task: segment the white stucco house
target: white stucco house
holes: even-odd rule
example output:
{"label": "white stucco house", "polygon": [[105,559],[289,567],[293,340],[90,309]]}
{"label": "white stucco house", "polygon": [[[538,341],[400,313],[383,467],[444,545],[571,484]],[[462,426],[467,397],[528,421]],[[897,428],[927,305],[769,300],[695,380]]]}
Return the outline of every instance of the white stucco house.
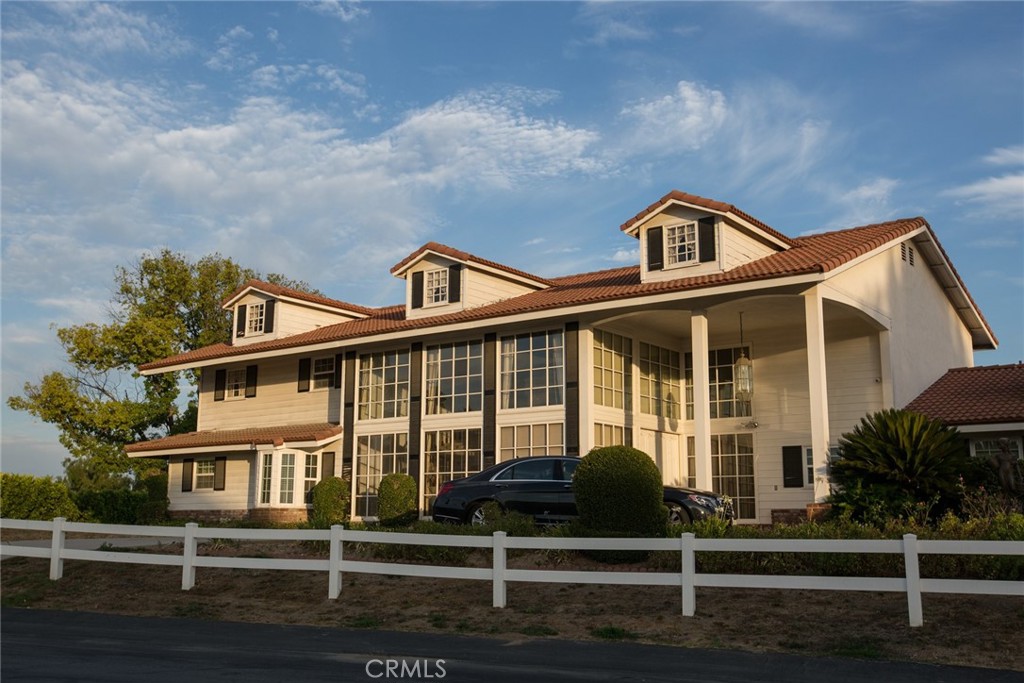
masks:
{"label": "white stucco house", "polygon": [[130,445],[129,456],[168,458],[170,511],[182,516],[296,519],[306,516],[306,491],[328,473],[351,480],[353,517],[375,516],[377,482],[386,472],[409,472],[419,483],[421,509],[426,513],[441,483],[507,458],[542,453],[584,454],[593,447],[625,442],[654,457],[666,482],[714,490],[732,496],[740,522],[768,523],[775,513],[798,510],[828,495],[826,472],[830,448],[869,411],[904,406],[953,367],[972,366],[974,350],[996,348],[996,339],[926,220],[920,217],[792,238],[731,205],[673,190],[620,226],[625,240],[639,240],[639,264],[597,272],[543,278],[530,273],[526,253],[514,267],[430,242],[391,268],[405,283],[405,301],[390,307],[370,308],[251,281],[223,303],[235,318],[232,340],[141,366],[144,375],[187,369],[200,369],[198,432]]}

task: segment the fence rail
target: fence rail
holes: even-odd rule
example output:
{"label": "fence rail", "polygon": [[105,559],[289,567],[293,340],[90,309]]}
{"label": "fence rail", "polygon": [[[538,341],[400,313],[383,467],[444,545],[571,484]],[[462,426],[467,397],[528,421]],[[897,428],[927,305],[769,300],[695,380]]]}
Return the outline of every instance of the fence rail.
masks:
{"label": "fence rail", "polygon": [[[197,568],[232,568],[329,572],[328,598],[340,597],[344,572],[468,580],[492,581],[492,606],[506,607],[508,582],[679,586],[684,617],[696,614],[696,587],[906,592],[910,627],[923,625],[922,593],[949,593],[1024,597],[1024,581],[1009,581],[920,578],[918,559],[923,554],[1024,556],[1024,541],[929,541],[908,533],[899,540],[736,539],[698,539],[691,533],[666,539],[555,538],[509,537],[499,531],[490,536],[433,535],[349,530],[337,525],[328,530],[276,529],[244,529],[204,527],[191,523],[181,527],[167,527],[76,523],[58,517],[51,522],[0,519],[1,528],[50,532],[49,548],[6,542],[0,545],[0,555],[50,559],[50,580],[62,578],[64,560],[78,560],[182,567],[182,590],[194,588]],[[851,577],[711,574],[696,572],[697,552],[878,553],[903,555],[905,573],[903,577]],[[680,572],[638,572],[508,569],[506,552],[511,549],[608,550],[640,550],[680,552]],[[488,568],[460,567],[347,560],[342,556],[345,542],[461,547],[491,549],[493,565]],[[276,541],[320,541],[329,543],[329,559],[281,559],[198,555],[198,541],[212,539]],[[117,552],[71,548],[67,544],[67,532],[109,536],[154,537],[182,542],[182,554]]]}

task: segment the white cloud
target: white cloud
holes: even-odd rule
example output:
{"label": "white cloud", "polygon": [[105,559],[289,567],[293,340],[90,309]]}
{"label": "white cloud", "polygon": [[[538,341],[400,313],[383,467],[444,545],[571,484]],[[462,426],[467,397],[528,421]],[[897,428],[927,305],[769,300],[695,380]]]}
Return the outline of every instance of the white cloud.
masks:
{"label": "white cloud", "polygon": [[639,248],[632,249],[618,249],[608,260],[618,263],[631,264],[635,264],[639,262],[640,256]]}
{"label": "white cloud", "polygon": [[941,194],[951,197],[968,206],[979,215],[984,216],[1020,219],[1024,216],[1024,173],[1013,173],[997,177],[991,177],[946,190]]}
{"label": "white cloud", "polygon": [[1024,145],[997,148],[984,157],[985,162],[992,165],[1009,166],[1024,166]]}
{"label": "white cloud", "polygon": [[628,153],[678,154],[680,150],[693,150],[701,148],[719,129],[727,117],[728,111],[724,94],[698,83],[679,81],[674,91],[656,99],[642,101],[623,109],[620,115],[631,122],[632,133],[627,136],[626,144],[631,148]]}
{"label": "white cloud", "polygon": [[834,38],[851,39],[860,36],[866,28],[862,20],[852,14],[849,8],[843,7],[843,3],[799,2],[776,2],[757,3],[753,5],[763,16],[793,28],[826,38]]}
{"label": "white cloud", "polygon": [[218,71],[233,71],[253,66],[259,60],[254,52],[245,52],[245,44],[252,40],[253,35],[242,26],[236,26],[219,37],[217,41],[217,51],[205,62],[208,68]]}
{"label": "white cloud", "polygon": [[613,43],[643,41],[651,39],[654,32],[646,25],[643,10],[639,5],[614,3],[590,2],[581,5],[576,18],[577,22],[587,28],[588,36],[571,42],[569,47],[592,46],[604,48]]}
{"label": "white cloud", "polygon": [[363,7],[357,2],[344,2],[337,0],[319,0],[315,1],[307,1],[299,2],[301,6],[321,15],[337,19],[345,23],[349,23],[369,14],[369,10]]}

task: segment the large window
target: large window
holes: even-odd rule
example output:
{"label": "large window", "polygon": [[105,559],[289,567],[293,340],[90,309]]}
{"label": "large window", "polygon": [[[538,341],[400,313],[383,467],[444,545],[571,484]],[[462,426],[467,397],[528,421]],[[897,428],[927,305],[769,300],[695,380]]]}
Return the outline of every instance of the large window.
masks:
{"label": "large window", "polygon": [[501,430],[500,443],[500,457],[502,461],[518,457],[542,455],[564,455],[564,448],[563,427],[562,423],[507,426],[503,426]]}
{"label": "large window", "polygon": [[602,447],[619,445],[632,446],[632,428],[617,425],[594,423],[594,447]]}
{"label": "large window", "polygon": [[641,342],[639,351],[640,355],[638,366],[640,377],[640,400],[642,413],[673,419],[678,419],[680,415],[681,395],[680,384],[680,356],[678,352]]}
{"label": "large window", "polygon": [[632,392],[632,339],[601,330],[594,330],[594,404],[631,411]]}
{"label": "large window", "polygon": [[304,501],[308,504],[312,504],[312,490],[318,482],[319,458],[318,454],[307,453],[305,456],[304,481]]}
{"label": "large window", "polygon": [[697,261],[697,222],[691,222],[679,225],[665,227],[666,265],[670,265],[689,263]]}
{"label": "large window", "polygon": [[448,303],[448,276],[449,272],[447,268],[433,270],[427,271],[425,275],[425,282],[424,303],[427,305]]}
{"label": "large window", "polygon": [[271,502],[271,492],[273,473],[273,457],[272,453],[264,453],[262,456],[262,463],[260,485],[260,503],[268,506]]}
{"label": "large window", "polygon": [[248,335],[257,334],[263,334],[265,327],[265,313],[266,307],[264,303],[249,304],[246,311],[247,315],[246,327],[246,331]]}
{"label": "large window", "polygon": [[203,489],[208,489],[212,490],[214,488],[215,472],[215,464],[213,459],[203,459],[195,461],[195,483],[194,487],[196,490]]}
{"label": "large window", "polygon": [[563,404],[564,380],[563,334],[560,330],[504,337],[501,341],[501,408],[506,409],[559,405]]}
{"label": "large window", "polygon": [[426,414],[433,415],[477,411],[481,410],[483,394],[482,388],[483,354],[482,342],[475,342],[458,343],[429,346],[426,350]]}
{"label": "large window", "polygon": [[378,512],[378,486],[384,475],[395,473],[408,473],[409,468],[408,445],[408,433],[390,433],[386,434],[359,435],[356,439],[355,514],[359,516],[376,516]]}
{"label": "large window", "polygon": [[737,518],[742,519],[756,519],[754,460],[753,435],[748,433],[711,435],[712,473],[712,487],[716,493],[727,495],[732,499]]}
{"label": "large window", "polygon": [[359,420],[404,417],[408,416],[409,390],[409,352],[404,350],[361,355],[360,361],[359,382]]}
{"label": "large window", "polygon": [[[748,417],[752,415],[751,401],[747,400],[740,400],[735,397],[733,372],[734,364],[742,353],[750,358],[749,347],[737,347],[709,351],[709,397],[711,418]],[[692,354],[688,353],[685,356],[686,370],[685,374],[686,390],[686,419],[693,419],[693,369]]]}
{"label": "large window", "polygon": [[423,492],[425,508],[430,509],[441,484],[456,478],[464,477],[482,470],[481,429],[450,429],[424,432]]}
{"label": "large window", "polygon": [[292,504],[294,500],[295,474],[295,453],[283,453],[282,456],[279,503],[284,504]]}

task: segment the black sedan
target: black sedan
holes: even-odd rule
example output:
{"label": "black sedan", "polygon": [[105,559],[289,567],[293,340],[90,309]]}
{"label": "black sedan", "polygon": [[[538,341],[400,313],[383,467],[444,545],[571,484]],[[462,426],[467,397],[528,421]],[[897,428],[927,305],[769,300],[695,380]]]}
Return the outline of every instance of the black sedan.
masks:
{"label": "black sedan", "polygon": [[[534,456],[505,461],[464,478],[453,480],[443,484],[433,504],[432,515],[435,521],[484,524],[484,505],[491,501],[497,502],[504,510],[518,512],[532,516],[537,522],[546,524],[565,522],[575,517],[577,513],[571,479],[582,458],[568,456]],[[686,523],[713,516],[732,519],[731,505],[714,493],[683,488],[664,487],[664,500],[671,522]]]}

